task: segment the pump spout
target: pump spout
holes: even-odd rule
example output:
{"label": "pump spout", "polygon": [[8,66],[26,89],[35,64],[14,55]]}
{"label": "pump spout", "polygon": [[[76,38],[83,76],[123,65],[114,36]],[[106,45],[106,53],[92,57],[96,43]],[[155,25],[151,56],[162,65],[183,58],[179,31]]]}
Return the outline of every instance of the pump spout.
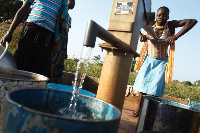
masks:
{"label": "pump spout", "polygon": [[88,23],[86,30],[85,36],[83,44],[85,46],[94,48],[95,47],[96,37],[98,37],[108,43],[112,45],[121,44],[125,46],[129,47],[129,45],[123,42],[119,39],[118,39],[113,35],[99,25],[95,22],[91,20]]}

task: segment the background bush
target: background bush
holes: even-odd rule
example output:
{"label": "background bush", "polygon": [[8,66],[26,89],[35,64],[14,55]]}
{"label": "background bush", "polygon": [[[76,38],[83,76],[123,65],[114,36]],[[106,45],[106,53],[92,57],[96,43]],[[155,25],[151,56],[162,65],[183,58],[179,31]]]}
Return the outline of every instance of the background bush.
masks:
{"label": "background bush", "polygon": [[[21,31],[23,27],[23,26],[22,22],[16,29],[13,33],[12,40],[9,45],[9,51],[13,54],[15,51],[17,46]],[[0,39],[5,35],[9,28],[11,22],[7,21],[8,22],[4,22],[0,23]]]}

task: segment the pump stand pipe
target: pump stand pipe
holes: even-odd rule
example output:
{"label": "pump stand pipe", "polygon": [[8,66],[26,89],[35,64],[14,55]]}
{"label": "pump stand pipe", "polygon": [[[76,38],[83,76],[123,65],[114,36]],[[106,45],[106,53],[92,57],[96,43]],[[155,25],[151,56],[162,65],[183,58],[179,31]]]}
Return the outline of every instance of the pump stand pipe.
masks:
{"label": "pump stand pipe", "polygon": [[[123,49],[116,49],[114,48],[124,46],[129,48],[129,46],[132,51],[136,51],[139,36],[139,32],[152,18],[153,20],[154,15],[151,11],[151,0],[129,0],[126,3],[124,0],[125,7],[129,6],[133,13],[123,14],[124,8],[118,8],[117,6],[120,0],[113,0],[113,4],[110,18],[108,31],[105,30],[95,23],[96,22],[90,21],[89,24],[91,26],[88,26],[84,42],[84,45],[87,46],[94,47],[95,43],[96,37],[98,37],[106,41],[107,44],[113,44],[108,47],[105,46],[106,52],[99,82],[96,98],[100,99],[113,105],[122,111],[124,102],[126,90],[128,82],[134,54],[127,52]],[[119,9],[121,13],[116,13],[116,9]],[[129,2],[133,4],[129,5],[128,3]]]}
{"label": "pump stand pipe", "polygon": [[[83,45],[89,47],[95,47],[96,36],[97,37],[98,37],[106,42],[110,44],[114,47],[118,47],[120,49],[112,49],[114,50],[108,49],[106,54],[105,57],[102,70],[97,93],[97,98],[109,103],[121,110],[123,105],[123,100],[125,96],[125,91],[120,91],[123,89],[121,88],[126,88],[126,87],[128,80],[129,75],[132,61],[134,56],[138,56],[138,54],[132,50],[130,46],[124,42],[117,38],[109,32],[100,26],[96,23],[94,21],[90,20],[87,26],[84,40]],[[123,49],[128,49],[131,51],[126,51]]]}
{"label": "pump stand pipe", "polygon": [[91,47],[93,48],[95,47],[96,37],[98,37],[106,42],[119,49],[131,52],[135,57],[139,56],[139,54],[132,50],[130,46],[131,45],[129,45],[117,38],[106,30],[99,25],[95,22],[92,20],[90,20],[87,25],[85,36],[83,44],[83,46]]}

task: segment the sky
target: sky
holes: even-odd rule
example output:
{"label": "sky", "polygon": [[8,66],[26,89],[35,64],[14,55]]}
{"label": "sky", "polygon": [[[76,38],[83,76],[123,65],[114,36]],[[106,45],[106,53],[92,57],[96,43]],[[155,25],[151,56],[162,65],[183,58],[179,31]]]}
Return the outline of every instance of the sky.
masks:
{"label": "sky", "polygon": [[[193,83],[195,81],[200,80],[200,51],[199,53],[200,47],[200,43],[198,40],[200,36],[200,17],[199,13],[200,9],[199,4],[200,6],[200,0],[190,0],[192,1],[184,0],[152,0],[151,11],[156,13],[157,9],[162,6],[166,6],[170,9],[170,13],[169,20],[196,19],[198,20],[198,23],[187,33],[181,37],[176,41],[175,55],[174,60],[174,71],[173,80],[177,80],[181,82],[184,81],[189,81]],[[76,0],[76,4],[74,9],[69,11],[69,13],[72,18],[72,26],[69,32],[68,51],[68,58],[80,58],[81,51],[83,46],[83,42],[88,21],[93,20],[105,29],[108,29],[109,20],[113,2],[113,0]],[[95,46],[92,50],[91,59],[95,56],[100,55],[103,61],[105,54],[105,50],[102,52],[101,48],[97,45],[100,43],[103,43],[104,41],[98,38],[97,38]],[[138,41],[137,52],[139,52],[140,47],[140,43]],[[179,27],[176,31],[176,34],[180,29]]]}

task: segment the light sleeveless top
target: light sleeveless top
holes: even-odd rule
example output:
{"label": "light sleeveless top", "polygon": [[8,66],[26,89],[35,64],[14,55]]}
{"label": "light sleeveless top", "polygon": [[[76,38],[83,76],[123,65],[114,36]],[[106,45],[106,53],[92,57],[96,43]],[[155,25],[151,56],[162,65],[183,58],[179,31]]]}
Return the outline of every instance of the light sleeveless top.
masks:
{"label": "light sleeveless top", "polygon": [[[160,41],[148,40],[148,52],[147,54],[155,58],[162,58],[167,56],[168,54],[168,44],[164,41]],[[171,37],[170,32],[168,26],[166,26],[160,38],[158,39],[167,39],[170,35]],[[157,30],[155,26],[152,27],[155,33],[156,29]]]}
{"label": "light sleeveless top", "polygon": [[29,15],[27,20],[25,21],[28,22],[32,22],[51,31],[52,32],[54,32],[58,14],[61,6],[61,0],[28,0],[28,2],[32,5],[31,8],[32,9],[30,14]]}

